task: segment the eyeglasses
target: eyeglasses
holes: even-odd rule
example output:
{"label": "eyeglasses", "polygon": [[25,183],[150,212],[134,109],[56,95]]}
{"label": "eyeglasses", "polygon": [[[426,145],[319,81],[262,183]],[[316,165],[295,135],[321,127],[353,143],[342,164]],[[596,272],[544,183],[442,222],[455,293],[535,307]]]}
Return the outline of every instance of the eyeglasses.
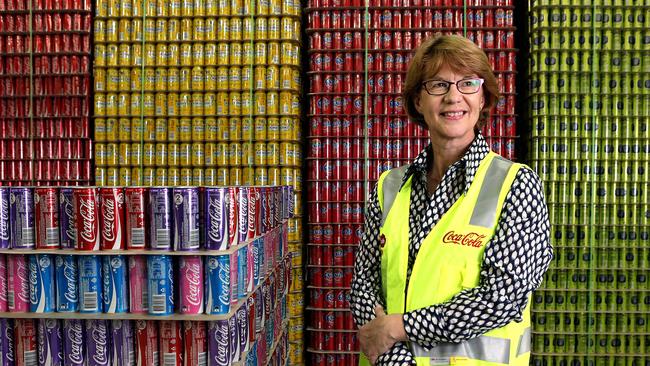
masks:
{"label": "eyeglasses", "polygon": [[484,82],[484,79],[480,78],[466,78],[468,79],[463,79],[456,82],[452,82],[448,81],[435,79],[429,80],[422,82],[422,85],[428,94],[437,96],[446,94],[450,90],[451,85],[455,85],[460,93],[465,94],[472,94],[477,93],[480,89]]}

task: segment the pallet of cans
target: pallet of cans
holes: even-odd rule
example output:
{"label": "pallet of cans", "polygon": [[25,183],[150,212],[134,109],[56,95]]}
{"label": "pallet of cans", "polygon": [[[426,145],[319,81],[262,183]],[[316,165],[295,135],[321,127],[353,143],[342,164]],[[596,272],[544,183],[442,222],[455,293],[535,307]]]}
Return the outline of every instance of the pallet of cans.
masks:
{"label": "pallet of cans", "polygon": [[647,264],[650,259],[648,185],[647,175],[650,146],[648,103],[650,52],[646,44],[649,10],[640,2],[623,2],[613,5],[598,1],[568,6],[533,3],[530,8],[529,111],[531,121],[529,155],[530,163],[543,180],[551,222],[551,238],[555,251],[554,260],[542,286],[533,298],[533,364],[538,365],[578,363],[639,365],[645,362],[648,328]]}
{"label": "pallet of cans", "polygon": [[91,15],[89,2],[71,1],[59,4],[49,1],[12,1],[5,2],[0,12],[0,51],[0,133],[0,179],[3,185],[86,185],[93,180],[91,164],[93,150],[89,127],[90,105],[90,37]]}

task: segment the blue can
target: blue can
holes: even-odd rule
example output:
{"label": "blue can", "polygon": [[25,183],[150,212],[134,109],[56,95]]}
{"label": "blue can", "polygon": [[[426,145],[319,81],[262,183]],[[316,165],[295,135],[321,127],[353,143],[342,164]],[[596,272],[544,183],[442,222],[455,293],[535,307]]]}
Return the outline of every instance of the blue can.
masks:
{"label": "blue can", "polygon": [[205,266],[206,271],[205,275],[206,281],[206,287],[205,291],[206,297],[206,314],[212,315],[221,314],[226,314],[229,312],[231,303],[231,293],[230,288],[231,284],[230,269],[230,255],[220,255],[218,256],[207,256]]}
{"label": "blue can", "polygon": [[10,233],[11,247],[20,249],[31,248],[35,248],[34,225],[34,214],[33,191],[31,188],[21,187],[12,187],[10,190]]}
{"label": "blue can", "polygon": [[247,292],[247,273],[248,269],[247,260],[247,251],[248,247],[244,246],[238,250],[237,257],[237,298],[239,299],[245,297]]}
{"label": "blue can", "polygon": [[78,266],[77,259],[71,255],[58,255],[55,259],[56,293],[56,300],[57,312],[75,312],[79,309]]}
{"label": "blue can", "polygon": [[78,260],[79,280],[79,300],[80,298],[79,312],[86,313],[98,313],[103,312],[103,306],[101,264],[101,260],[99,256],[93,255],[88,256],[79,256]]}
{"label": "blue can", "polygon": [[206,249],[213,250],[225,250],[229,248],[228,207],[228,188],[222,187],[209,187],[205,189],[204,208],[205,216],[204,225]]}
{"label": "blue can", "polygon": [[11,244],[10,237],[11,239],[10,233],[11,229],[10,224],[10,189],[6,187],[0,187],[0,249],[5,249],[10,248]]}
{"label": "blue can", "polygon": [[165,187],[154,187],[149,189],[149,205],[148,210],[150,222],[149,230],[150,248],[156,250],[169,250],[173,249],[174,245],[172,233],[173,225],[173,218],[172,189]]}
{"label": "blue can", "polygon": [[187,251],[200,249],[199,205],[199,191],[198,187],[178,187],[173,189],[174,211],[174,240],[175,250]]}
{"label": "blue can", "polygon": [[148,283],[149,287],[148,299],[149,307],[149,314],[156,315],[170,315],[174,313],[174,293],[172,257],[165,255],[147,256]]}
{"label": "blue can", "polygon": [[102,261],[103,269],[102,273],[103,283],[103,292],[104,312],[109,313],[125,313],[129,311],[128,296],[128,290],[127,267],[125,258],[121,255],[103,256]]}
{"label": "blue can", "polygon": [[61,247],[64,249],[73,249],[77,247],[77,234],[75,216],[75,211],[73,203],[73,187],[63,187],[59,189],[59,215],[60,237]]}
{"label": "blue can", "polygon": [[51,255],[29,255],[29,272],[30,306],[30,312],[37,313],[45,313],[54,312],[56,307],[54,285],[54,264]]}

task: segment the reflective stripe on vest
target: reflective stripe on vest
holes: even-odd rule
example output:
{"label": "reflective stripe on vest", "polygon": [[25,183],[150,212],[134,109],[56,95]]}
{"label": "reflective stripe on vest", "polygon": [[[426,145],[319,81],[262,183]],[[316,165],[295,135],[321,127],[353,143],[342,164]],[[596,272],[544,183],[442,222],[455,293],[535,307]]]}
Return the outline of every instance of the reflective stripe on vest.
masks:
{"label": "reflective stripe on vest", "polygon": [[443,343],[439,344],[427,351],[426,349],[420,346],[415,343],[411,343],[412,350],[415,357],[444,358],[456,357],[460,356],[483,361],[505,364],[509,364],[510,340],[500,338],[485,336],[481,336],[459,343]]}
{"label": "reflective stripe on vest", "polygon": [[409,165],[405,165],[391,170],[389,172],[383,181],[382,192],[383,190],[383,204],[381,205],[382,211],[382,218],[380,228],[384,223],[386,219],[398,192],[402,184],[403,177],[404,177]]}
{"label": "reflective stripe on vest", "polygon": [[517,351],[517,356],[519,356],[529,352],[531,352],[531,327],[529,327],[524,330],[524,332],[520,337],[519,343]]}

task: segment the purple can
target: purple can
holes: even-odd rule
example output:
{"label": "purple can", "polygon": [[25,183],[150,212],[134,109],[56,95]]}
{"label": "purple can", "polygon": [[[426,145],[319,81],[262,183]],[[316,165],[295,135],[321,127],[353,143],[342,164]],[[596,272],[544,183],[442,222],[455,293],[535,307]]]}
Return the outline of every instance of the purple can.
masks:
{"label": "purple can", "polygon": [[66,319],[63,324],[63,352],[64,358],[63,362],[64,366],[83,366],[85,358],[85,347],[84,321],[79,319]]}
{"label": "purple can", "polygon": [[260,230],[262,234],[266,233],[268,230],[268,225],[267,221],[269,216],[268,207],[267,208],[268,202],[268,193],[269,187],[260,187],[260,195],[259,199],[260,203],[260,218],[259,220]]}
{"label": "purple can", "polygon": [[59,191],[59,219],[61,248],[66,249],[73,249],[77,247],[77,236],[75,212],[73,201],[73,187],[62,187]]}
{"label": "purple can", "polygon": [[39,366],[59,366],[63,364],[62,341],[61,327],[59,321],[55,319],[39,319],[38,322],[37,340],[38,360]]}
{"label": "purple can", "polygon": [[128,320],[111,320],[111,352],[112,366],[128,366],[135,365],[134,331],[132,323]]}
{"label": "purple can", "polygon": [[231,339],[229,324],[229,320],[218,320],[216,321],[209,322],[208,331],[208,357],[209,359],[208,366],[226,366],[231,365],[232,358],[230,349]]}
{"label": "purple can", "polygon": [[177,187],[173,189],[174,217],[174,237],[173,241],[176,250],[184,251],[200,249],[199,205],[199,191],[197,187]]}
{"label": "purple can", "polygon": [[242,306],[237,310],[235,315],[238,335],[238,340],[239,350],[240,354],[243,354],[249,350],[249,324],[248,319],[247,306]]}
{"label": "purple can", "polygon": [[54,312],[56,308],[54,281],[55,280],[53,257],[47,254],[45,255],[29,255],[29,274],[30,312],[37,313],[45,313]]}
{"label": "purple can", "polygon": [[87,337],[86,350],[86,366],[108,366],[110,363],[110,335],[108,331],[108,321],[103,319],[95,319],[91,320],[86,320],[85,332]]}
{"label": "purple can", "polygon": [[278,186],[273,188],[274,205],[272,211],[273,211],[273,215],[272,228],[278,226],[282,220],[281,217],[282,198],[281,191]]}
{"label": "purple can", "polygon": [[104,307],[104,312],[109,313],[128,313],[129,307],[127,265],[125,257],[120,255],[115,256],[103,256],[102,261],[103,297]]}
{"label": "purple can", "polygon": [[172,315],[174,312],[174,286],[172,258],[167,255],[153,255],[147,257],[148,283],[149,290],[148,294],[149,314],[154,315]]}
{"label": "purple can", "polygon": [[150,244],[150,248],[154,250],[172,250],[174,246],[172,233],[173,225],[173,214],[172,189],[165,187],[154,187],[149,189],[149,199],[148,216],[150,220],[149,232]]}
{"label": "purple can", "polygon": [[15,364],[14,352],[15,348],[14,337],[14,323],[13,319],[0,318],[0,363],[7,366],[14,366]]}
{"label": "purple can", "polygon": [[0,187],[0,249],[5,249],[11,247],[10,234],[11,229],[10,224],[10,189],[6,187]]}
{"label": "purple can", "polygon": [[22,249],[35,247],[34,226],[34,215],[33,192],[32,188],[20,187],[12,187],[10,190],[10,235],[12,248]]}
{"label": "purple can", "polygon": [[239,337],[237,324],[237,320],[235,314],[228,319],[228,325],[230,337],[230,344],[229,344],[231,360],[233,362],[238,362],[241,357],[239,341]]}
{"label": "purple can", "polygon": [[79,297],[80,299],[79,312],[86,313],[98,313],[103,312],[102,275],[101,257],[94,255],[78,257],[79,280]]}
{"label": "purple can", "polygon": [[78,272],[79,274],[77,258],[71,255],[60,255],[55,257],[56,296],[56,304],[57,312],[74,312],[78,311],[79,303]]}
{"label": "purple can", "polygon": [[239,242],[245,242],[248,237],[248,212],[249,206],[248,202],[249,198],[249,189],[246,187],[240,187],[238,191],[238,210],[237,214],[238,220],[238,238]]}
{"label": "purple can", "polygon": [[205,284],[206,288],[204,292],[206,297],[206,304],[205,311],[207,315],[227,314],[230,310],[231,300],[234,294],[231,291],[231,263],[229,255],[221,255],[219,256],[207,256],[205,260]]}
{"label": "purple can", "polygon": [[205,218],[204,225],[206,249],[213,250],[225,250],[229,248],[228,208],[229,202],[228,188],[216,187],[208,187],[205,191],[204,205]]}

